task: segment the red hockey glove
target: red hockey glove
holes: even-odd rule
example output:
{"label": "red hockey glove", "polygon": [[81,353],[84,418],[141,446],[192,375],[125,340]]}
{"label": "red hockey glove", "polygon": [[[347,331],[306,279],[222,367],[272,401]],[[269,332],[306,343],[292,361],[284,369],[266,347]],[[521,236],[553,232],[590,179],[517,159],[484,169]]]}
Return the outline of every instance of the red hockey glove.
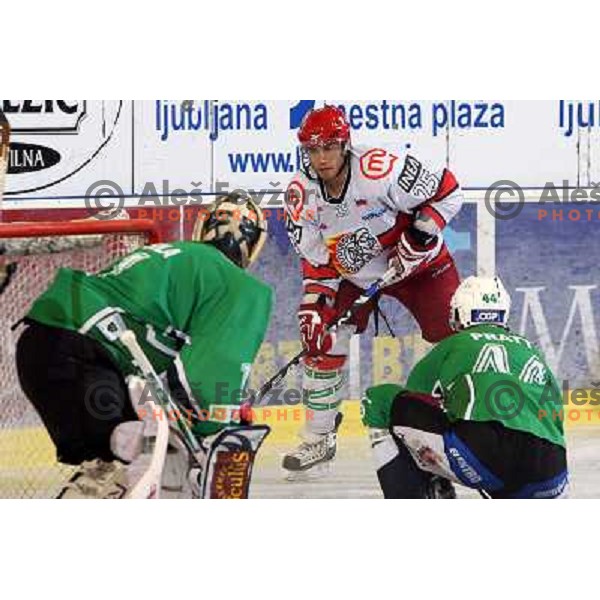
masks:
{"label": "red hockey glove", "polygon": [[335,318],[336,312],[333,308],[323,304],[317,303],[301,304],[298,312],[298,316],[301,336],[303,345],[309,356],[316,356],[326,354],[331,350],[335,342],[335,333],[327,331],[327,327],[332,323]]}
{"label": "red hockey glove", "polygon": [[399,241],[392,253],[389,260],[389,266],[395,268],[398,274],[398,279],[402,280],[410,275],[423,264],[432,260],[439,254],[443,242],[441,236],[437,236],[433,238],[425,244],[419,242],[410,229],[402,233]]}

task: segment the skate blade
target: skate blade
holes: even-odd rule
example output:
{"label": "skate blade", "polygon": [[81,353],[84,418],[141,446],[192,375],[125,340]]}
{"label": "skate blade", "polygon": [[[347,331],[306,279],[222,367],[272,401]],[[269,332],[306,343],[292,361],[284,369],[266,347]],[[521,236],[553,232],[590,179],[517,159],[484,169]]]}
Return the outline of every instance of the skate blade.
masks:
{"label": "skate blade", "polygon": [[334,466],[334,461],[332,460],[316,465],[309,469],[301,471],[290,471],[282,468],[285,480],[291,483],[298,482],[304,482],[318,480],[326,477],[332,473]]}

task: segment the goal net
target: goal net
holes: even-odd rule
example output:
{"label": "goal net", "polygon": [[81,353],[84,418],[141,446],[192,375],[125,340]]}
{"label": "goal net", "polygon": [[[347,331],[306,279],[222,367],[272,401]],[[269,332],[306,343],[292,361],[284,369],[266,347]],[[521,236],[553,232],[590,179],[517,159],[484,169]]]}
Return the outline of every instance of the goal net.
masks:
{"label": "goal net", "polygon": [[120,257],[145,244],[159,241],[151,221],[145,220],[88,220],[72,222],[0,224],[0,498],[53,498],[72,472],[69,468],[56,462],[55,452],[37,414],[20,389],[15,362],[15,347],[23,326],[11,329],[27,312],[33,302],[50,284],[58,268],[65,267],[91,272],[102,270]]}

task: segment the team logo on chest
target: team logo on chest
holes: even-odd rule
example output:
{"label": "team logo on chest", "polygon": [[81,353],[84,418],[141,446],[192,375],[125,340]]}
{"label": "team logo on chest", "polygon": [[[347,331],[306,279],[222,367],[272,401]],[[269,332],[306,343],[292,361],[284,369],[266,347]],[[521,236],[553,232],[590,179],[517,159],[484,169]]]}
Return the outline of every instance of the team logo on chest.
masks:
{"label": "team logo on chest", "polygon": [[382,179],[389,175],[392,171],[395,163],[399,158],[383,149],[376,148],[370,150],[360,157],[360,168],[362,173],[367,179],[376,180]]}
{"label": "team logo on chest", "polygon": [[355,231],[343,234],[334,238],[330,238],[327,242],[334,264],[340,274],[356,274],[373,259],[379,255],[383,250],[378,240],[367,227],[363,227]]}

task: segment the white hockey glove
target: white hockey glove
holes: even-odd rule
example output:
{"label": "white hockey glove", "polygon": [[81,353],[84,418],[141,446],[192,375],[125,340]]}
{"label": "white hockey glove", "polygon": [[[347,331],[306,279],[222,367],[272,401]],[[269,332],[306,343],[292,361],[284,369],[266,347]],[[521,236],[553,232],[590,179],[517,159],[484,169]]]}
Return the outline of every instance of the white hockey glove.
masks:
{"label": "white hockey glove", "polygon": [[392,253],[389,260],[389,266],[395,268],[397,272],[397,280],[404,280],[417,270],[420,266],[432,260],[438,256],[441,250],[443,242],[441,235],[436,236],[423,243],[423,236],[417,231],[413,229],[403,232],[399,241]]}

